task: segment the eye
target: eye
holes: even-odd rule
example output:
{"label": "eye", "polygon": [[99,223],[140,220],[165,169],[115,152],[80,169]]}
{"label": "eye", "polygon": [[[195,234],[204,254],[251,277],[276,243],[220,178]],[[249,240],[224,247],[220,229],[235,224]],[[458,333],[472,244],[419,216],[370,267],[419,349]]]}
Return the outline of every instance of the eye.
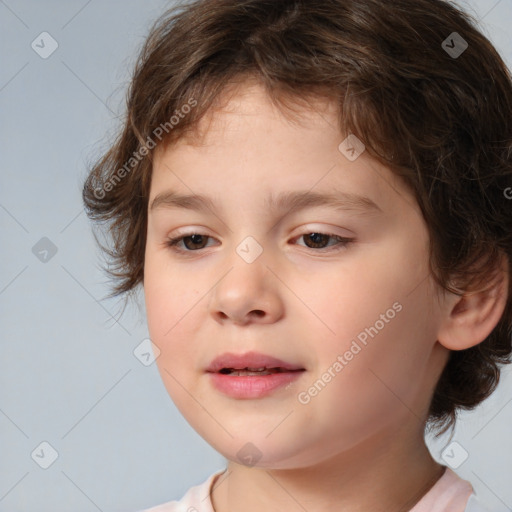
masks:
{"label": "eye", "polygon": [[[306,234],[300,235],[296,240],[304,239],[306,247],[313,249],[324,249],[328,247],[335,247],[334,251],[335,250],[339,250],[345,247],[352,242],[354,239],[347,238],[332,234],[326,233],[315,232],[311,232]],[[329,239],[333,240],[337,243],[326,245]],[[341,246],[337,248],[336,246]]]}
{"label": "eye", "polygon": [[[166,245],[170,247],[176,248],[177,251],[189,252],[204,248],[206,240],[212,237],[196,233],[192,233],[194,234],[186,235],[168,239]],[[180,247],[178,245],[182,240],[186,249],[185,251]]]}
{"label": "eye", "polygon": [[[296,237],[295,240],[304,239],[306,248],[317,250],[314,252],[326,252],[332,250],[341,250],[354,241],[354,239],[342,237],[334,234],[315,232],[310,232]],[[207,240],[213,237],[198,233],[192,233],[168,239],[165,244],[177,252],[197,252],[207,246]],[[329,239],[335,242],[329,244]]]}

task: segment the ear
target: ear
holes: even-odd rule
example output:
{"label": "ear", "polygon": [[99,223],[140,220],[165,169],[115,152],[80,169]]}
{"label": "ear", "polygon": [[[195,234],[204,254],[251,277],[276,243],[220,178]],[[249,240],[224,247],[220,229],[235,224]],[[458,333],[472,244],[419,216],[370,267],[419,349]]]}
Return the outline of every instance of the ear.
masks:
{"label": "ear", "polygon": [[438,332],[438,340],[440,344],[451,350],[463,350],[474,346],[485,340],[498,323],[505,309],[507,303],[509,282],[508,259],[503,255],[501,267],[497,271],[494,279],[485,291],[468,292],[460,296],[453,294],[444,303],[443,319]]}

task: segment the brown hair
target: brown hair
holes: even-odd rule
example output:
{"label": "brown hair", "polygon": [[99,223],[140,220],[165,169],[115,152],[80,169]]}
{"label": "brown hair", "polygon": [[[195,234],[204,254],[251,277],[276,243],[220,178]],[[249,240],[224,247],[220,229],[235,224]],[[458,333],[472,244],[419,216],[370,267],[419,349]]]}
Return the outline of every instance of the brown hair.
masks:
{"label": "brown hair", "polygon": [[[132,291],[143,282],[147,211],[153,148],[193,129],[227,86],[252,75],[264,85],[271,99],[284,107],[288,98],[297,104],[310,95],[335,100],[340,106],[340,132],[356,134],[373,156],[399,175],[414,193],[430,231],[430,267],[438,286],[459,295],[488,286],[503,255],[510,275],[512,258],[512,202],[506,199],[512,183],[512,82],[510,72],[488,39],[476,27],[476,21],[456,6],[442,0],[237,0],[199,0],[168,11],[154,25],[139,56],[128,93],[126,122],[114,145],[92,169],[84,185],[83,198],[89,218],[107,224],[112,247],[101,246],[110,259],[106,271],[114,280],[112,297]],[[509,280],[507,306],[497,326],[481,344],[465,350],[452,351],[434,392],[427,422],[441,433],[454,426],[457,409],[472,409],[490,395],[498,385],[501,364],[510,363],[512,327],[512,280]],[[468,46],[459,56],[449,49],[462,51],[464,40]]]}

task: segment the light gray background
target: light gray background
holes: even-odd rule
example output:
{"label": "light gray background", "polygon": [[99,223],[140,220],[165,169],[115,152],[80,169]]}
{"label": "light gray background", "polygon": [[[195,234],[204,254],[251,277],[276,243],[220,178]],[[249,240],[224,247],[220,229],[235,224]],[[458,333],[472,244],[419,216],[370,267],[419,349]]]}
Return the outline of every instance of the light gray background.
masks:
{"label": "light gray background", "polygon": [[[132,353],[148,335],[143,316],[143,305],[131,307],[120,317],[120,301],[100,301],[107,293],[106,280],[99,268],[100,259],[81,202],[81,187],[88,165],[108,143],[105,138],[117,125],[116,115],[122,112],[125,88],[135,56],[152,21],[171,4],[162,0],[68,0],[0,0],[0,112],[1,148],[0,215],[2,262],[0,269],[0,310],[2,321],[0,369],[0,512],[133,511],[174,499],[224,465],[224,460],[183,419],[167,395],[154,364],[146,367]],[[482,502],[494,511],[512,510],[512,374],[508,366],[496,393],[472,413],[463,413],[453,439],[428,440],[433,454],[439,461],[448,442],[456,441],[469,455],[456,472],[472,483]],[[482,28],[511,66],[512,60],[512,0],[473,0],[467,5],[481,21]],[[30,46],[43,30],[51,34],[59,46],[51,56],[44,60]],[[50,238],[58,252],[43,263],[31,250],[42,237]],[[42,469],[31,456],[42,464],[50,455],[48,448],[37,448],[45,440],[58,452],[58,459],[47,469]],[[463,452],[455,448],[456,459]]]}

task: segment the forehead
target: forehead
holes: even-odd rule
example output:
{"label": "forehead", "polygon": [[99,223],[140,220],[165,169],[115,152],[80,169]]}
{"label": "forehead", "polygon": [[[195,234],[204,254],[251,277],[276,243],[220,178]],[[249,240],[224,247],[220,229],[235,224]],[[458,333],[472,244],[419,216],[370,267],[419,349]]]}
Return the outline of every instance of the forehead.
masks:
{"label": "forehead", "polygon": [[[256,118],[264,117],[268,120],[285,120],[292,124],[307,126],[316,118],[324,118],[329,117],[332,121],[339,113],[339,103],[328,89],[320,89],[316,92],[299,92],[292,94],[276,88],[270,96],[260,79],[252,75],[248,75],[226,84],[198,122],[189,127],[175,138],[170,138],[170,145],[181,143],[198,147],[208,144],[217,134],[217,140],[222,131],[235,123],[240,123],[244,120],[248,123],[254,123]],[[166,147],[162,144],[158,147]]]}
{"label": "forehead", "polygon": [[[281,196],[292,189],[303,192],[307,190],[325,194],[335,188],[346,194],[346,203],[357,204],[351,196],[367,197],[367,205],[389,202],[389,188],[403,196],[409,193],[390,170],[364,153],[354,163],[345,158],[338,148],[346,136],[339,129],[339,105],[335,100],[317,96],[288,100],[283,108],[273,102],[259,82],[248,82],[227,88],[216,103],[188,133],[167,144],[156,148],[153,171],[152,199],[166,187],[187,195],[206,195],[210,189],[219,194],[227,186],[235,188],[241,179],[247,188],[268,190],[263,205],[275,204],[273,192]],[[364,206],[365,198],[357,206]],[[409,201],[415,206],[410,196]]]}

